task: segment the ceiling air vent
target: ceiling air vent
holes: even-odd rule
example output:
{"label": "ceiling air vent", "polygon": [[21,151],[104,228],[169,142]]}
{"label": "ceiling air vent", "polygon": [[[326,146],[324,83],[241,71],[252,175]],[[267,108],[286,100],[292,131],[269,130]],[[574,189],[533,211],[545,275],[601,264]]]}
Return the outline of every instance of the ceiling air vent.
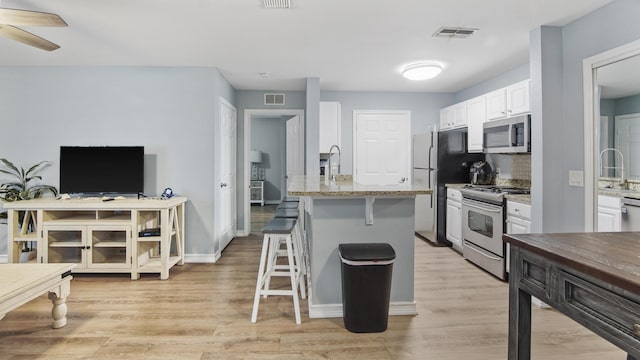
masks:
{"label": "ceiling air vent", "polygon": [[264,105],[285,105],[285,94],[283,93],[265,93],[264,96]]}
{"label": "ceiling air vent", "polygon": [[466,38],[474,34],[478,29],[474,28],[449,27],[448,27],[442,27],[436,31],[433,35],[433,37],[452,38]]}
{"label": "ceiling air vent", "polygon": [[264,4],[264,7],[268,9],[272,9],[277,8],[275,9],[291,8],[291,0],[263,0]]}

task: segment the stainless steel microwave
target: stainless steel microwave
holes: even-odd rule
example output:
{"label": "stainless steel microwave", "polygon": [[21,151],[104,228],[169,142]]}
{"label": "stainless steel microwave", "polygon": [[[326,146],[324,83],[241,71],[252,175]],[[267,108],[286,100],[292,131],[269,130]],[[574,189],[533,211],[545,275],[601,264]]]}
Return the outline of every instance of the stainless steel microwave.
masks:
{"label": "stainless steel microwave", "polygon": [[484,152],[487,153],[529,153],[531,150],[530,141],[531,137],[530,130],[530,114],[503,119],[490,121],[483,123],[483,130]]}

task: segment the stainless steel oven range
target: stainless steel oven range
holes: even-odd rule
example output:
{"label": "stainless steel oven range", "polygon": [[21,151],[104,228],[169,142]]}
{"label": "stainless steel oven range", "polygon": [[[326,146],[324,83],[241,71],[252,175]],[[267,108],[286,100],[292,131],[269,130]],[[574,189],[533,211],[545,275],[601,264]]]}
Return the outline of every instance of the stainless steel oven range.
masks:
{"label": "stainless steel oven range", "polygon": [[502,280],[506,280],[505,263],[505,246],[502,240],[502,235],[505,229],[505,194],[529,194],[529,189],[504,187],[467,185],[460,189],[462,196],[462,221],[463,253],[464,257]]}

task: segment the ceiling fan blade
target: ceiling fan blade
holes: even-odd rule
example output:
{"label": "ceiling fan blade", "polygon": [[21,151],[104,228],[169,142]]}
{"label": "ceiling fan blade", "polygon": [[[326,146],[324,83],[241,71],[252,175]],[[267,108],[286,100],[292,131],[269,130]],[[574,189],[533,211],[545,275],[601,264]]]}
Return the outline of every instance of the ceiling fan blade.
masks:
{"label": "ceiling fan blade", "polygon": [[29,45],[48,51],[56,50],[61,47],[56,44],[31,33],[15,27],[8,25],[0,25],[0,35],[4,36],[23,43]]}
{"label": "ceiling fan blade", "polygon": [[60,27],[65,27],[69,25],[58,15],[51,13],[24,10],[0,8],[0,24],[5,24],[17,26],[37,26]]}

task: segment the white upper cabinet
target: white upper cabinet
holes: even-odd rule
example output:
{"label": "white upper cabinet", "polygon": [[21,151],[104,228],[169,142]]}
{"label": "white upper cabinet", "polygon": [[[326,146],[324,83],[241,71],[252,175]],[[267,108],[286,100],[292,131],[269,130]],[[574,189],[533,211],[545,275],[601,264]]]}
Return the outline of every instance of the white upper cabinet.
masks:
{"label": "white upper cabinet", "polygon": [[487,94],[487,120],[492,120],[504,118],[516,115],[530,112],[529,87],[529,80],[525,80],[520,82]]}
{"label": "white upper cabinet", "polygon": [[487,114],[486,116],[487,120],[491,120],[498,119],[506,117],[506,89],[503,88],[492,92],[487,94],[486,97]]}
{"label": "white upper cabinet", "polygon": [[332,145],[336,145],[341,146],[341,106],[339,102],[320,102],[319,134],[319,153],[328,153]]}
{"label": "white upper cabinet", "polygon": [[467,112],[466,103],[463,102],[444,108],[440,110],[440,130],[445,130],[461,128],[467,126]]}
{"label": "white upper cabinet", "polygon": [[507,87],[506,93],[507,99],[507,115],[510,116],[526,113],[530,112],[530,101],[529,80],[526,80]]}
{"label": "white upper cabinet", "polygon": [[468,141],[468,152],[483,152],[483,124],[486,119],[486,96],[480,96],[467,101],[466,104],[467,113]]}

